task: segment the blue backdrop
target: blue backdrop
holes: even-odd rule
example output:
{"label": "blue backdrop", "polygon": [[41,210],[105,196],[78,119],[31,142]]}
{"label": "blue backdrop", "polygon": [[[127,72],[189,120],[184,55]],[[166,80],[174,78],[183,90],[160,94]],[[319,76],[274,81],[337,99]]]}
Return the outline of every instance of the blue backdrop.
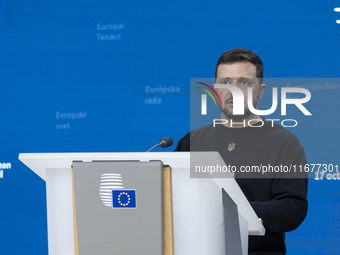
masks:
{"label": "blue backdrop", "polygon": [[[165,136],[172,136],[176,142],[190,130],[189,106],[190,78],[213,77],[216,61],[221,54],[231,48],[241,47],[252,49],[264,60],[266,77],[325,78],[340,78],[340,25],[335,22],[340,19],[340,12],[333,11],[340,3],[332,0],[304,1],[245,1],[239,0],[209,1],[154,1],[104,1],[86,0],[82,1],[0,0],[0,138],[1,144],[0,167],[0,254],[47,254],[47,231],[45,183],[17,159],[19,153],[50,152],[114,152],[145,151]],[[288,254],[338,254],[340,247],[340,188],[340,180],[311,180],[309,188],[310,207],[307,218],[298,230],[287,234]],[[309,108],[313,116],[291,131],[297,135],[304,147],[309,162],[339,164],[339,107],[340,85],[330,88],[311,90],[312,96]]]}

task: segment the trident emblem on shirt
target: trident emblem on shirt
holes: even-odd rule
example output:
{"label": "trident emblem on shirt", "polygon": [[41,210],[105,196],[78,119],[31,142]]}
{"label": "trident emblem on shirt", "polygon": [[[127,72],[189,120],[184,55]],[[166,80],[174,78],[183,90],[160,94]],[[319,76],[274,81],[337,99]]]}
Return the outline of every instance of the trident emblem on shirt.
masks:
{"label": "trident emblem on shirt", "polygon": [[229,152],[235,149],[235,147],[236,143],[229,143],[228,150]]}

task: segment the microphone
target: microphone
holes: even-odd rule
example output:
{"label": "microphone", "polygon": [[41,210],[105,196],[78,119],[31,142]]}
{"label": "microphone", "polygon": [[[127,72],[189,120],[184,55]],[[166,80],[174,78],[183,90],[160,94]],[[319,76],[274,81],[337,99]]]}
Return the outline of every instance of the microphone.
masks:
{"label": "microphone", "polygon": [[168,137],[161,139],[160,142],[148,150],[147,152],[149,152],[156,148],[156,147],[160,146],[164,148],[171,146],[173,143],[173,139],[171,137]]}

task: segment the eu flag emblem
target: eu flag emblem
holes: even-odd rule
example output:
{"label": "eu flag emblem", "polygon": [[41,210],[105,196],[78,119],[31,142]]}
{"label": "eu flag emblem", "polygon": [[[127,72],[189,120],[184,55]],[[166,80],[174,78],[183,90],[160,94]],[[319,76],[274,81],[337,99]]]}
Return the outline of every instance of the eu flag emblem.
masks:
{"label": "eu flag emblem", "polygon": [[136,208],[136,190],[112,190],[112,204],[113,208]]}

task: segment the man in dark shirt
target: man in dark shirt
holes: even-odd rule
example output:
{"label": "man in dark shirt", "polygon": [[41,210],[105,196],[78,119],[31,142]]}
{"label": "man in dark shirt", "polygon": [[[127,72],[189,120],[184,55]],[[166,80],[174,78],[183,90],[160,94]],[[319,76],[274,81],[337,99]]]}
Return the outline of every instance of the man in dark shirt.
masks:
{"label": "man in dark shirt", "polygon": [[[211,125],[194,130],[189,133],[179,141],[175,151],[218,151],[226,163],[239,169],[247,167],[259,166],[275,167],[282,170],[265,173],[250,173],[238,171],[235,174],[235,178],[254,210],[263,223],[266,230],[265,236],[249,236],[249,254],[286,254],[285,237],[285,232],[294,230],[301,224],[307,213],[307,179],[305,173],[295,175],[282,169],[290,169],[295,166],[303,166],[307,163],[303,149],[298,140],[292,133],[275,123],[252,113],[247,105],[248,97],[252,96],[253,105],[256,110],[265,89],[265,84],[262,84],[263,74],[263,62],[254,52],[244,49],[233,49],[223,54],[219,59],[216,66],[215,76],[217,84],[232,84],[240,89],[244,95],[244,115],[236,115],[232,112],[234,99],[229,89],[223,88],[216,89],[222,101],[219,105],[221,112],[221,119],[225,120],[223,125]],[[248,95],[248,87],[252,87],[252,95]]]}

